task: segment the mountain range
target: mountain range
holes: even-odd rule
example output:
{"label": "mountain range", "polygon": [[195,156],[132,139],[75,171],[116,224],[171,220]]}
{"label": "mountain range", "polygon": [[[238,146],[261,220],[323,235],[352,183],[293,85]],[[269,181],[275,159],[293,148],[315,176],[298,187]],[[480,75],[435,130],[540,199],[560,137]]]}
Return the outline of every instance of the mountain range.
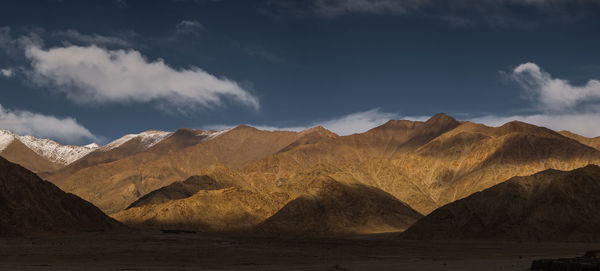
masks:
{"label": "mountain range", "polygon": [[0,130],[0,156],[19,164],[35,172],[41,173],[54,171],[72,163],[99,148],[97,144],[93,143],[88,145],[82,146],[69,145],[65,146],[49,139],[40,139],[29,135],[21,136],[15,134],[9,131],[4,130]]}
{"label": "mountain range", "polygon": [[[105,145],[63,146],[51,140],[16,135],[7,131],[0,133],[0,155],[34,172],[63,190],[90,202],[117,220],[133,227],[219,232],[250,231],[263,234],[310,235],[322,236],[406,231],[405,238],[424,238],[429,231],[435,231],[431,238],[439,239],[502,238],[549,240],[589,239],[572,236],[593,236],[587,231],[579,229],[558,231],[536,227],[548,221],[532,219],[528,229],[513,229],[514,223],[504,218],[506,225],[486,224],[479,226],[468,224],[483,212],[498,211],[501,202],[509,202],[515,194],[502,187],[522,179],[540,179],[542,183],[561,183],[556,190],[519,194],[525,205],[540,198],[553,199],[559,198],[566,203],[565,212],[577,205],[572,197],[563,197],[559,194],[578,183],[556,181],[560,179],[573,179],[583,169],[590,176],[600,175],[590,164],[600,165],[600,137],[588,138],[565,131],[559,132],[514,120],[497,128],[460,120],[440,113],[425,121],[391,120],[366,132],[345,136],[340,136],[320,126],[299,132],[285,131],[265,131],[243,125],[220,131],[182,128],[174,132],[150,131],[124,136]],[[535,207],[506,208],[505,217],[514,212],[539,218]],[[521,186],[528,187],[547,187],[530,180]],[[458,222],[443,223],[450,212]],[[555,221],[556,225],[563,225],[567,221]],[[473,229],[478,229],[482,234],[473,234]],[[503,221],[500,212],[495,220]],[[530,233],[538,229],[546,233]],[[482,204],[488,201],[498,206]],[[499,190],[506,194],[488,192]],[[587,205],[593,211],[596,205]],[[574,217],[583,215],[574,211]]]}

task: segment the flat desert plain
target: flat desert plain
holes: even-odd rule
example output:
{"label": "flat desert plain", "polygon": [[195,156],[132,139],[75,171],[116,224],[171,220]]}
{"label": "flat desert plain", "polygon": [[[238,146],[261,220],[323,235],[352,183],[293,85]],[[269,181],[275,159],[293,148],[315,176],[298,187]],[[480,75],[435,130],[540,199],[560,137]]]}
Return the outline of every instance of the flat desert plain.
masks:
{"label": "flat desert plain", "polygon": [[547,243],[471,242],[465,241],[441,242],[407,241],[396,238],[395,234],[374,235],[331,239],[278,239],[262,237],[242,237],[234,235],[220,235],[196,233],[165,233],[158,231],[103,233],[98,232],[50,237],[0,238],[0,270],[214,270],[462,270],[528,270],[533,259],[583,256],[585,251],[600,249],[600,244],[586,243]]}

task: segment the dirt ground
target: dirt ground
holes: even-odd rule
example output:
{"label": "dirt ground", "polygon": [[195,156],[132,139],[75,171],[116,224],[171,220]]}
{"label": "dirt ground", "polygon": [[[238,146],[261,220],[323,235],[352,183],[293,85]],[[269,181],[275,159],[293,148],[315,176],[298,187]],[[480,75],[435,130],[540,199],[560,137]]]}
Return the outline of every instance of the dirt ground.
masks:
{"label": "dirt ground", "polygon": [[582,255],[586,250],[600,250],[600,244],[562,243],[513,243],[491,242],[423,242],[396,240],[393,235],[366,236],[347,238],[310,240],[238,237],[230,235],[213,235],[190,233],[164,233],[157,231],[110,233],[90,233],[57,237],[0,238],[0,270],[213,270],[488,270],[528,270],[532,260],[542,258],[571,257]]}

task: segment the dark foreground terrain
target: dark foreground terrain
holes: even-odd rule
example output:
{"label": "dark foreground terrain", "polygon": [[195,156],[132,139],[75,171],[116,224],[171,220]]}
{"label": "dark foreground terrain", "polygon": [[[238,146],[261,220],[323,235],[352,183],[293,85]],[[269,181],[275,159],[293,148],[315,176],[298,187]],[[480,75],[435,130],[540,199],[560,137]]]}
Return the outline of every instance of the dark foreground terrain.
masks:
{"label": "dark foreground terrain", "polygon": [[528,270],[533,259],[581,256],[586,251],[600,248],[600,244],[564,243],[512,243],[490,242],[422,242],[397,240],[393,235],[366,236],[341,239],[320,239],[316,240],[256,238],[188,233],[165,233],[148,231],[144,232],[104,233],[90,233],[57,237],[0,238],[0,270],[205,270]]}

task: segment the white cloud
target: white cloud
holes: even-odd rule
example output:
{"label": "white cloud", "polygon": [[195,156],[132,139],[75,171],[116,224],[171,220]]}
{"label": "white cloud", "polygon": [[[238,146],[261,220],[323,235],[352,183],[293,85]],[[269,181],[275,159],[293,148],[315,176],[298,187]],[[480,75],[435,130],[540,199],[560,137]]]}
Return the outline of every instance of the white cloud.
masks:
{"label": "white cloud", "polygon": [[100,34],[84,34],[72,29],[68,29],[70,30],[52,32],[52,36],[59,38],[66,39],[65,42],[67,43],[78,42],[87,45],[112,45],[124,47],[128,47],[132,45],[129,41],[120,37],[99,35]]}
{"label": "white cloud", "polygon": [[13,76],[14,74],[14,73],[13,69],[7,68],[5,69],[0,69],[0,75],[4,77],[9,78]]}
{"label": "white cloud", "polygon": [[206,30],[205,26],[197,21],[194,21],[184,20],[182,21],[176,25],[176,33],[179,34],[183,34],[200,35],[201,32],[205,32]]}
{"label": "white cloud", "polygon": [[56,139],[68,143],[78,143],[84,140],[100,141],[101,140],[80,124],[74,118],[59,118],[26,111],[14,110],[9,110],[0,105],[0,129],[8,130],[21,135],[32,135],[38,137]]}
{"label": "white cloud", "polygon": [[[344,116],[327,120],[312,122],[307,125],[293,126],[274,126],[247,124],[261,130],[272,130],[301,131],[317,126],[322,126],[331,131],[339,135],[347,135],[364,132],[372,128],[379,126],[392,119],[426,120],[429,117],[402,117],[396,113],[390,113],[382,112],[378,109],[370,109],[372,110],[354,113]],[[220,130],[232,127],[232,125],[211,125],[203,127],[205,129],[209,129]]]}
{"label": "white cloud", "polygon": [[520,65],[513,70],[512,78],[518,82],[522,87],[530,92],[540,108],[541,109],[551,111],[558,111],[572,108],[583,102],[587,102],[600,101],[600,81],[596,80],[589,80],[584,86],[574,86],[564,79],[553,78],[550,74],[542,70],[539,66],[534,63],[529,62]]}
{"label": "white cloud", "polygon": [[94,46],[74,46],[51,48],[46,50],[33,45],[26,48],[26,57],[31,60],[32,70],[28,73],[31,79],[39,85],[54,86],[57,90],[65,93],[69,99],[80,103],[145,102],[155,102],[188,108],[222,106],[224,99],[229,99],[251,107],[255,109],[259,109],[259,102],[257,98],[241,87],[237,83],[226,78],[218,78],[197,67],[177,70],[169,66],[161,59],[149,61],[136,50],[110,50]]}

